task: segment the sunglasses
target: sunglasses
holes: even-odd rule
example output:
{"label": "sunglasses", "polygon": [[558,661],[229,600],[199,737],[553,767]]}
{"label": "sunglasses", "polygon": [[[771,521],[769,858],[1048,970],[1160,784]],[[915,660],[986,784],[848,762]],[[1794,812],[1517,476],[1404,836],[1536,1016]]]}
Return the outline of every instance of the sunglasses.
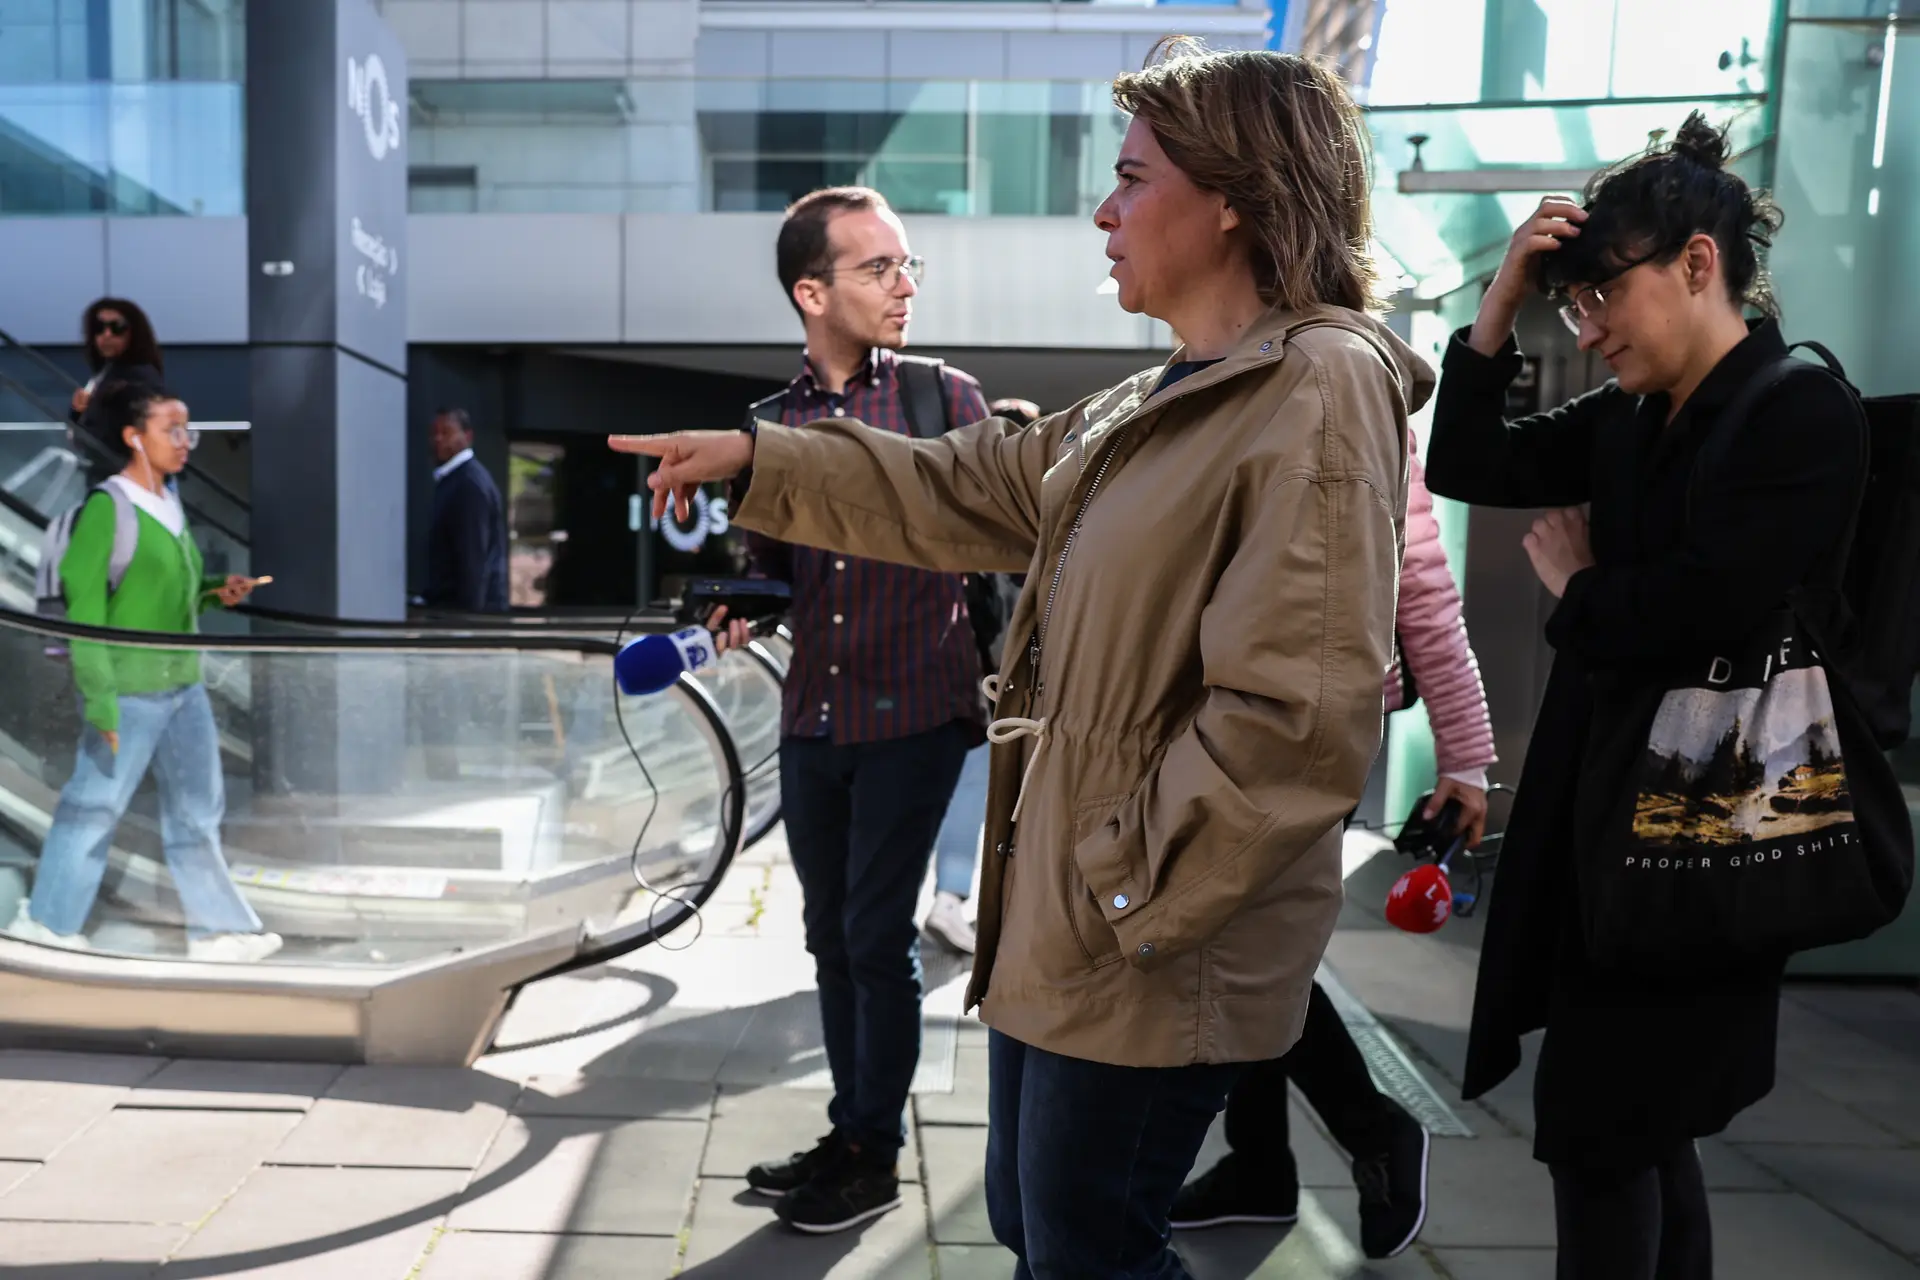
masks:
{"label": "sunglasses", "polygon": [[124,319],[115,318],[111,319],[97,319],[92,322],[91,331],[96,336],[102,333],[109,333],[119,336],[123,336],[129,332],[130,326]]}

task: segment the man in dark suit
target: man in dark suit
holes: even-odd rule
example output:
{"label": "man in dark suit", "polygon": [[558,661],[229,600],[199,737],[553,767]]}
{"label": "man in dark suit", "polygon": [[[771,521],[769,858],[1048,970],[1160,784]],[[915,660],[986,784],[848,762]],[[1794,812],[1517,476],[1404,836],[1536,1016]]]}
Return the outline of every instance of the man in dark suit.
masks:
{"label": "man in dark suit", "polygon": [[504,613],[508,610],[506,529],[502,499],[492,477],[474,456],[472,420],[463,408],[440,410],[432,422],[431,441],[437,465],[429,529],[424,603],[431,608],[476,612]]}

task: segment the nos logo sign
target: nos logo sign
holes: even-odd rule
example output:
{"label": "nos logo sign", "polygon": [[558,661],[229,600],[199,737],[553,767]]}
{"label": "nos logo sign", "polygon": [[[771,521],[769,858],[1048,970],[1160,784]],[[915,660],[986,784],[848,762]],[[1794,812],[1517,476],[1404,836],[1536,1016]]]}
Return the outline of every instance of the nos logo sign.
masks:
{"label": "nos logo sign", "polygon": [[400,104],[392,95],[386,70],[380,57],[375,53],[362,62],[351,57],[347,58],[347,106],[361,121],[368,149],[374,160],[380,161],[401,144]]}

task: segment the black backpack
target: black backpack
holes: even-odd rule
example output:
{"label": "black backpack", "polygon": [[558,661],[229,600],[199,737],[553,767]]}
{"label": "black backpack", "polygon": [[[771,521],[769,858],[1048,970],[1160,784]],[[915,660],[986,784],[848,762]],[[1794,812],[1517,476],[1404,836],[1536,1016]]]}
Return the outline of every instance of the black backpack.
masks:
{"label": "black backpack", "polygon": [[1910,692],[1920,667],[1920,394],[1862,397],[1830,350],[1815,341],[1790,346],[1788,355],[1760,373],[1741,391],[1722,419],[1729,429],[1716,426],[1696,461],[1695,479],[1711,460],[1731,447],[1738,420],[1786,375],[1808,364],[1789,354],[1803,348],[1812,352],[1861,404],[1867,424],[1867,474],[1840,589],[1853,626],[1844,659],[1838,662],[1880,748],[1888,751],[1907,741],[1911,730]]}
{"label": "black backpack", "polygon": [[[909,433],[916,438],[935,438],[953,426],[943,373],[944,360],[895,353]],[[966,604],[983,671],[991,672],[999,670],[999,648],[1010,614],[1007,595],[997,580],[1005,575],[972,573],[962,575]],[[750,405],[743,426],[750,427],[757,419],[777,419],[785,409],[785,389]]]}

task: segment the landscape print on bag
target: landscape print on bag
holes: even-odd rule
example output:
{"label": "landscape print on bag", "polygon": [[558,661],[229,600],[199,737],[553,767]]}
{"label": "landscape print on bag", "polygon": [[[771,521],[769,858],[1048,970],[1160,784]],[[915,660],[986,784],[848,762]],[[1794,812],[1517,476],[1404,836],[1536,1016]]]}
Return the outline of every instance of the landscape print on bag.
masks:
{"label": "landscape print on bag", "polygon": [[1657,714],[1642,763],[1633,827],[1634,837],[1644,845],[1714,848],[1777,840],[1854,823],[1826,671],[1817,665],[1777,673],[1765,687],[1729,689],[1684,688],[1668,691]]}

